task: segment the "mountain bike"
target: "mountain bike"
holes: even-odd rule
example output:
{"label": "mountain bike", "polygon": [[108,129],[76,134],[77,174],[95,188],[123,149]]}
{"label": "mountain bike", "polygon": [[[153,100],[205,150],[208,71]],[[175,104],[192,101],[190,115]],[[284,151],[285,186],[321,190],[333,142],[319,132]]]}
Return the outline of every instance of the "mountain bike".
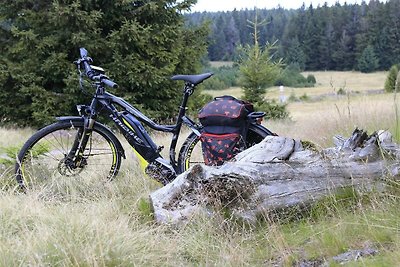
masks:
{"label": "mountain bike", "polygon": [[[75,62],[80,76],[80,86],[83,91],[83,81],[88,78],[96,90],[89,105],[77,105],[80,116],[71,116],[57,117],[55,123],[46,126],[35,133],[27,140],[18,154],[15,170],[17,182],[22,189],[32,188],[37,185],[43,185],[51,179],[72,179],[77,176],[84,177],[89,174],[101,178],[111,180],[117,175],[121,165],[122,158],[126,158],[123,146],[111,129],[98,121],[100,112],[113,122],[141,160],[147,163],[145,170],[146,174],[160,182],[164,185],[170,182],[179,174],[185,171],[194,164],[203,162],[200,141],[202,126],[186,116],[187,102],[198,84],[211,77],[213,73],[205,73],[194,75],[175,75],[170,79],[178,81],[184,81],[183,96],[175,124],[171,125],[161,125],[150,119],[125,100],[106,91],[106,87],[118,88],[117,84],[106,76],[104,69],[90,64],[93,62],[85,48],[80,48],[80,58]],[[273,133],[258,122],[266,114],[262,112],[254,112],[248,115],[249,126],[245,143],[245,148],[254,145]],[[163,147],[155,144],[143,124],[156,131],[171,133],[172,137],[169,150],[169,160],[163,158],[160,154]],[[191,131],[181,147],[177,158],[175,153],[182,125],[186,125]]]}

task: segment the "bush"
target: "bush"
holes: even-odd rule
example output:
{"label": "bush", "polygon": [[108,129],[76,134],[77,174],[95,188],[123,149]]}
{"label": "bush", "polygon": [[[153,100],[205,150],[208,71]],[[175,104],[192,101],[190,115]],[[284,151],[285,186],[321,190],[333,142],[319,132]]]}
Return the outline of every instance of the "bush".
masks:
{"label": "bush", "polygon": [[[393,65],[390,69],[385,82],[384,88],[386,92],[391,92],[395,91],[395,88],[397,92],[398,91],[398,87],[397,89],[396,86],[396,81],[398,78],[399,70],[399,66],[397,65]],[[398,83],[400,83],[400,81],[397,82]]]}
{"label": "bush", "polygon": [[211,78],[205,81],[204,84],[205,89],[210,90],[221,90],[236,86],[238,85],[237,82],[239,74],[239,71],[237,66],[221,66],[223,67],[215,68],[208,68],[203,71],[208,72],[213,72],[214,74],[215,75]]}
{"label": "bush", "polygon": [[263,102],[255,104],[255,108],[256,110],[266,112],[266,118],[271,119],[284,119],[289,117],[289,113],[286,109],[287,104],[280,104],[273,100],[272,101],[264,100]]}
{"label": "bush", "polygon": [[309,84],[313,84],[313,86],[316,82],[316,79],[314,75],[310,74],[307,76],[307,81]]}
{"label": "bush", "polygon": [[22,145],[13,145],[15,146],[4,147],[0,147],[0,154],[2,154],[2,157],[0,157],[0,164],[2,164],[9,167],[14,165],[16,161],[15,159],[22,147]]}
{"label": "bush", "polygon": [[303,95],[299,97],[299,101],[300,100],[305,102],[310,100],[310,98],[305,92]]}
{"label": "bush", "polygon": [[204,88],[208,90],[221,90],[229,88],[230,87],[217,77],[213,77],[209,79],[207,79],[204,83]]}
{"label": "bush", "polygon": [[290,64],[283,70],[275,83],[276,86],[282,85],[290,87],[295,87],[299,88],[306,87],[313,87],[316,82],[316,80],[314,76],[310,74],[306,79],[300,72],[300,67],[296,64]]}
{"label": "bush", "polygon": [[343,88],[339,88],[338,92],[337,90],[337,95],[346,95],[346,90]]}

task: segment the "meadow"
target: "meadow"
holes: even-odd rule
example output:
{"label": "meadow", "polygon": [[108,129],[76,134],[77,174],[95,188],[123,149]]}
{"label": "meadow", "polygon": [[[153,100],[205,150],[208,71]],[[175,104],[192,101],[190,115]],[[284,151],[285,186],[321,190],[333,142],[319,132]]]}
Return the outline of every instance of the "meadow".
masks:
{"label": "meadow", "polygon": [[[147,195],[161,186],[142,174],[132,153],[129,153],[116,180],[108,184],[91,176],[83,181],[69,180],[55,183],[27,194],[19,194],[10,189],[12,167],[2,166],[0,200],[0,266],[319,266],[325,262],[327,266],[343,266],[332,260],[334,256],[355,249],[372,248],[377,251],[376,256],[362,257],[357,261],[348,261],[344,266],[400,266],[400,198],[399,185],[395,184],[385,193],[371,192],[367,194],[358,194],[352,191],[325,199],[300,214],[296,213],[274,218],[261,218],[257,225],[243,224],[218,211],[211,217],[193,217],[188,224],[178,228],[168,225],[158,225],[153,221]],[[373,74],[371,79],[358,73],[320,72],[321,77],[316,73],[317,87],[309,89],[285,89],[285,93],[294,91],[300,95],[323,96],[307,101],[289,103],[290,119],[283,121],[273,121],[266,119],[263,124],[280,135],[311,141],[321,148],[332,146],[332,135],[339,134],[348,137],[356,126],[371,132],[380,129],[388,129],[400,140],[398,115],[399,97],[394,94],[366,94],[368,90],[382,89],[385,75],[381,73]],[[2,148],[21,145],[31,133],[32,129],[10,129],[0,128],[0,144]],[[156,135],[157,142],[167,147],[170,135]],[[333,91],[344,87],[354,92],[343,95],[328,95]],[[267,97],[278,98],[280,93],[276,87],[267,93]],[[236,96],[240,96],[240,90],[234,88],[227,91]],[[358,82],[351,81],[357,75]]]}
{"label": "meadow", "polygon": [[[305,94],[310,97],[325,96],[331,96],[336,94],[341,89],[346,92],[361,93],[367,93],[370,91],[382,90],[386,78],[387,72],[376,72],[367,74],[355,71],[317,71],[315,72],[305,72],[301,74],[306,77],[310,74],[314,75],[317,81],[315,87],[307,88],[294,88],[288,87],[284,88],[284,94],[288,97],[291,93],[295,96],[299,97]],[[205,90],[205,93],[215,96],[227,94],[228,95],[233,95],[240,98],[242,94],[240,87],[233,87],[228,89],[212,91],[213,90]],[[272,87],[267,90],[265,97],[269,99],[278,99],[281,94],[278,87]],[[221,65],[223,63],[219,63],[217,66]]]}

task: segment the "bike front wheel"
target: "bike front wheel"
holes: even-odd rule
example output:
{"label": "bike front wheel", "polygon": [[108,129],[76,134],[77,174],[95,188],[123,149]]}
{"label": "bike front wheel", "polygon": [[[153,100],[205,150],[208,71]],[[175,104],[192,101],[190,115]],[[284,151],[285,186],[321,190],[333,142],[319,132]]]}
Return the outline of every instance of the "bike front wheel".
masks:
{"label": "bike front wheel", "polygon": [[[204,162],[201,144],[199,136],[192,132],[187,138],[183,144],[179,153],[178,162],[178,167],[181,174],[195,164],[204,164]],[[266,136],[271,135],[275,135],[270,131],[261,125],[257,124],[251,124],[248,130],[246,140],[246,147],[248,148],[262,141]]]}
{"label": "bike front wheel", "polygon": [[81,139],[84,128],[83,121],[69,121],[60,121],[45,127],[34,134],[23,146],[18,155],[15,169],[17,182],[22,189],[33,188],[38,188],[54,182],[60,183],[66,180],[87,179],[93,178],[96,179],[101,178],[111,180],[116,176],[120,167],[122,153],[120,143],[114,135],[102,125],[95,124],[93,130],[90,135],[85,149],[80,158],[81,160],[79,166],[71,162],[67,156],[76,142]]}

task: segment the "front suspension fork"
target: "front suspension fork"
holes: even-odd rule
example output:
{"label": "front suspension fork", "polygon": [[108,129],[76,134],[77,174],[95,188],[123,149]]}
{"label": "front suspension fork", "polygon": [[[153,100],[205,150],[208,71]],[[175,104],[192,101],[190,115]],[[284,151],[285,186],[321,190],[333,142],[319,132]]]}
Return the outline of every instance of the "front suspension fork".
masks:
{"label": "front suspension fork", "polygon": [[84,127],[79,129],[75,137],[74,142],[71,149],[65,159],[65,163],[71,168],[75,169],[76,168],[81,168],[85,166],[86,164],[86,160],[84,156],[84,152],[88,144],[91,137],[93,127],[95,120],[89,118],[85,118],[84,123]]}

